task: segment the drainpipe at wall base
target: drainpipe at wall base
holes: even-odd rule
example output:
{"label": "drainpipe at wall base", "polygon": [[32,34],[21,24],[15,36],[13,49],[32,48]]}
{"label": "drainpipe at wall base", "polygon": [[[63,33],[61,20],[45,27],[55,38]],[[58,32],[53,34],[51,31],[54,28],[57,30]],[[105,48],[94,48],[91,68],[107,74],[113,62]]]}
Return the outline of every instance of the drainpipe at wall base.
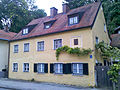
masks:
{"label": "drainpipe at wall base", "polygon": [[10,55],[10,42],[8,41],[9,46],[8,49],[8,73],[7,78],[9,78],[9,67]]}

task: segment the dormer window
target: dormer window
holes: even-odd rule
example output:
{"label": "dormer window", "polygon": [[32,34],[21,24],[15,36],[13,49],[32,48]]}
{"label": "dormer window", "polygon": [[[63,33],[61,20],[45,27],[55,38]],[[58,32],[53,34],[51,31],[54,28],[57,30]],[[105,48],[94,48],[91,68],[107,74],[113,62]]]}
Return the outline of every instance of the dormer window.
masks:
{"label": "dormer window", "polygon": [[52,21],[45,22],[44,25],[44,29],[48,29],[53,25],[56,20],[50,20]]}
{"label": "dormer window", "polygon": [[118,31],[118,34],[120,34],[120,31]]}
{"label": "dormer window", "polygon": [[75,17],[70,17],[69,20],[69,25],[77,24],[78,22],[78,16],[73,16]]}
{"label": "dormer window", "polygon": [[51,27],[51,24],[46,24],[45,27],[45,29],[47,29]]}
{"label": "dormer window", "polygon": [[28,28],[24,28],[26,29],[23,29],[23,35],[28,34]]}
{"label": "dormer window", "polygon": [[84,11],[82,12],[80,12],[68,15],[68,25],[74,25],[79,23],[84,13]]}

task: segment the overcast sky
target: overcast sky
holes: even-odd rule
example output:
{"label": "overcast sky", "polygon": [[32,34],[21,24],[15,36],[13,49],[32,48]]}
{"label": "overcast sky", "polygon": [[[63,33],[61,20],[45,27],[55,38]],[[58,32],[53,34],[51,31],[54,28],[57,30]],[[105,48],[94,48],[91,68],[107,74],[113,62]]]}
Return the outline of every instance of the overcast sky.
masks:
{"label": "overcast sky", "polygon": [[52,7],[56,7],[57,8],[59,13],[62,12],[62,2],[65,0],[36,0],[36,5],[37,5],[39,9],[44,9],[48,16],[49,14],[50,16],[50,8]]}

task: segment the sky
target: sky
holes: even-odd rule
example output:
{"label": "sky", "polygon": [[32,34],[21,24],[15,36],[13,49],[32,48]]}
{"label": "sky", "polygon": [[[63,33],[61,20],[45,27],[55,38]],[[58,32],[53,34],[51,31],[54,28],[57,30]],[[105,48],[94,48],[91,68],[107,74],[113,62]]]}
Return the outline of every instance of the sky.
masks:
{"label": "sky", "polygon": [[36,0],[36,5],[37,5],[39,9],[44,9],[48,16],[50,15],[50,8],[52,7],[56,7],[58,9],[58,13],[62,12],[62,4],[63,0]]}

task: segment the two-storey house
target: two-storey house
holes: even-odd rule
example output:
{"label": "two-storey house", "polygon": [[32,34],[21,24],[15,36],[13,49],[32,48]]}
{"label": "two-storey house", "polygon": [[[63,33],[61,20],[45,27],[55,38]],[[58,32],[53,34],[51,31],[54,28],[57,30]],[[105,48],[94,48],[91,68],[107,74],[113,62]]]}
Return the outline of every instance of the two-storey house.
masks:
{"label": "two-storey house", "polygon": [[[9,78],[16,79],[31,80],[47,82],[53,82],[57,83],[74,85],[89,86],[94,86],[95,84],[95,67],[96,63],[100,63],[104,66],[103,60],[99,55],[95,53],[95,44],[99,43],[101,41],[105,41],[103,42],[109,43],[109,39],[105,21],[102,7],[100,2],[96,2],[96,3],[91,4],[74,9],[70,10],[67,4],[63,4],[63,12],[61,13],[57,13],[58,10],[54,7],[50,9],[50,16],[45,17],[32,20],[29,24],[24,27],[11,41],[10,44],[10,52],[9,73]],[[63,46],[66,45],[72,48],[78,47],[80,48],[89,49],[89,48],[93,51],[90,55],[82,56],[72,55],[65,52],[62,52],[59,57],[59,60],[56,60],[56,49]]]}

